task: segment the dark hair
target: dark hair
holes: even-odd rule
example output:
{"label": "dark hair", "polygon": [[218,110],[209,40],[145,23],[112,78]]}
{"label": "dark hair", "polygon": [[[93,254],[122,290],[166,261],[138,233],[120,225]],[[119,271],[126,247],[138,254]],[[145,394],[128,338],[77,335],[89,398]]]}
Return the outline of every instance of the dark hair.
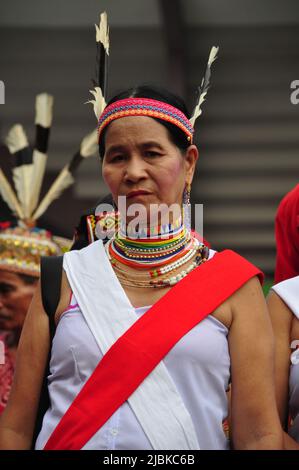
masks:
{"label": "dark hair", "polygon": [[[190,115],[184,102],[181,98],[173,94],[168,91],[156,86],[141,85],[123,91],[114,96],[107,104],[107,106],[119,100],[132,97],[141,98],[148,98],[164,102],[177,108],[184,113],[189,120]],[[153,118],[166,128],[169,132],[170,137],[173,143],[181,150],[186,150],[190,144],[186,137],[186,135],[183,131],[173,124],[164,120]],[[108,125],[103,132],[99,144],[99,153],[101,158],[103,158],[105,151],[105,135]]]}
{"label": "dark hair", "polygon": [[21,280],[22,280],[24,284],[31,285],[35,284],[38,281],[38,277],[33,276],[20,273],[16,273]]}

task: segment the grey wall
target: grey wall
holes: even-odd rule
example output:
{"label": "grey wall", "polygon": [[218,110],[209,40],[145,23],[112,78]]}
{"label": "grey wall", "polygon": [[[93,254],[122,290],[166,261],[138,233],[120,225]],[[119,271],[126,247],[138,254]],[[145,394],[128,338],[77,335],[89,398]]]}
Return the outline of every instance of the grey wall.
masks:
{"label": "grey wall", "polygon": [[[161,26],[161,20],[159,0],[29,0],[3,0],[0,5],[0,25],[9,26],[38,27],[42,26],[53,27],[87,27],[94,22],[100,11],[106,10],[110,18],[110,24],[114,27],[128,27]],[[189,25],[246,25],[293,24],[299,22],[299,7],[298,0],[182,0],[184,21]]]}

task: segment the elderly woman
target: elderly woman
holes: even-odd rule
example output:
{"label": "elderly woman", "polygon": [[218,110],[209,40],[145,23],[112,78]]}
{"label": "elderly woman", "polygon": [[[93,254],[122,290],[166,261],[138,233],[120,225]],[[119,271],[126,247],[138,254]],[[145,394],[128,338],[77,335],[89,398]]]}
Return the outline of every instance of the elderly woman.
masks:
{"label": "elderly woman", "polygon": [[40,273],[40,256],[57,256],[63,253],[62,248],[58,244],[56,237],[51,235],[47,230],[35,227],[21,226],[13,219],[2,224],[3,230],[0,226],[0,341],[5,347],[5,360],[0,362],[0,414],[2,413],[6,405],[11,389],[15,367],[17,349],[22,329],[28,309],[37,286]]}
{"label": "elderly woman", "polygon": [[[270,322],[258,277],[261,272],[234,252],[216,253],[208,250],[198,241],[188,227],[187,217],[181,215],[182,204],[188,205],[189,194],[198,156],[197,147],[192,143],[193,131],[185,105],[180,99],[164,91],[147,87],[141,87],[121,93],[109,102],[99,121],[99,144],[103,177],[120,211],[119,229],[105,245],[99,240],[80,251],[73,251],[64,255],[61,295],[55,318],[57,327],[52,345],[49,344],[49,324],[38,289],[32,303],[21,339],[16,379],[10,401],[1,422],[0,442],[3,449],[30,449],[41,384],[48,353],[51,346],[50,373],[48,383],[51,406],[45,414],[42,428],[35,444],[37,449],[228,449],[229,445],[221,424],[228,414],[226,391],[232,381],[232,446],[236,449],[279,449],[282,445],[282,433],[275,402],[273,360],[273,341]],[[143,209],[133,231],[135,207]],[[166,208],[181,208],[167,214]],[[161,203],[165,209],[156,211]]]}
{"label": "elderly woman", "polygon": [[279,413],[282,425],[288,433],[284,435],[285,445],[286,449],[295,449],[299,450],[299,347],[299,304],[298,300],[299,280],[299,275],[276,284],[272,289],[267,300],[276,341],[275,342],[275,370],[276,392]]}

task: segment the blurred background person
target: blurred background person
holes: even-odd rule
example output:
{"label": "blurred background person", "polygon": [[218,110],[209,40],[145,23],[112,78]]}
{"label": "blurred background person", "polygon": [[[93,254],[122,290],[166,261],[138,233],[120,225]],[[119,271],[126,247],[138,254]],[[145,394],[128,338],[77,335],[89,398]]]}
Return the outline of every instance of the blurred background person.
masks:
{"label": "blurred background person", "polygon": [[276,254],[275,279],[275,284],[282,281],[299,275],[299,184],[286,194],[280,203],[277,212],[275,220]]}
{"label": "blurred background person", "polygon": [[15,368],[16,354],[18,344],[26,314],[32,299],[38,281],[40,270],[39,264],[41,255],[46,256],[58,255],[63,253],[62,247],[56,243],[48,231],[41,229],[31,229],[9,224],[9,227],[0,231],[0,340],[3,342],[5,350],[4,363],[0,365],[0,414],[6,405],[12,383]]}
{"label": "blurred background person", "polygon": [[285,444],[285,448],[290,450],[295,449],[299,450],[299,341],[299,299],[298,295],[299,287],[299,275],[285,280],[273,286],[267,299],[267,301],[275,337],[275,380],[277,404],[282,426],[286,433],[284,437]]}
{"label": "blurred background person", "polygon": [[275,278],[275,284],[270,291],[267,301],[275,337],[275,376],[277,405],[282,425],[285,431],[285,449],[299,449],[299,328],[299,200],[299,183],[285,195],[279,204],[275,220],[276,255]]}

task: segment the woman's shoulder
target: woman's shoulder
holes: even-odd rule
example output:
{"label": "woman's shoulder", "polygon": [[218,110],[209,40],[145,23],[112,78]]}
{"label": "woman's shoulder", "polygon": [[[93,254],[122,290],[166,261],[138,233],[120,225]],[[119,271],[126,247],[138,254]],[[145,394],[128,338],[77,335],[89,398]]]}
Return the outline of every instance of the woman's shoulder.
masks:
{"label": "woman's shoulder", "polygon": [[246,297],[254,292],[262,292],[261,285],[263,274],[258,268],[245,258],[236,252],[228,249],[220,251],[217,251],[210,248],[209,251],[208,261],[212,260],[213,261],[212,265],[217,275],[218,281],[222,281],[229,285],[229,284],[238,286],[235,290],[233,296],[238,293],[238,297]]}
{"label": "woman's shoulder", "polygon": [[298,296],[299,284],[299,276],[295,276],[295,277],[285,280],[271,287],[271,291],[275,293],[287,306],[295,316],[299,319],[299,300]]}
{"label": "woman's shoulder", "polygon": [[232,296],[231,298],[233,303],[237,305],[241,303],[246,303],[250,301],[250,299],[252,299],[256,297],[260,297],[264,299],[264,297],[260,281],[257,275],[251,277],[242,284],[235,292]]}
{"label": "woman's shoulder", "polygon": [[[230,329],[234,320],[238,320],[237,323],[244,324],[248,322],[251,323],[253,317],[252,312],[254,310],[266,309],[264,296],[258,276],[252,276],[247,280],[228,297],[214,312],[217,318],[221,320],[230,331]],[[222,318],[218,318],[219,314]]]}
{"label": "woman's shoulder", "polygon": [[213,266],[215,273],[217,274],[218,280],[225,283],[225,285],[238,286],[235,291],[244,293],[245,292],[249,292],[253,290],[261,292],[261,285],[265,276],[262,271],[248,260],[235,251],[228,249],[223,250],[219,252],[211,249],[209,249],[208,261],[212,260],[211,267]]}
{"label": "woman's shoulder", "polygon": [[54,316],[55,322],[56,326],[57,325],[62,314],[67,308],[69,306],[71,294],[72,293],[70,285],[66,274],[63,269],[62,273],[61,284],[60,295],[60,299]]}

